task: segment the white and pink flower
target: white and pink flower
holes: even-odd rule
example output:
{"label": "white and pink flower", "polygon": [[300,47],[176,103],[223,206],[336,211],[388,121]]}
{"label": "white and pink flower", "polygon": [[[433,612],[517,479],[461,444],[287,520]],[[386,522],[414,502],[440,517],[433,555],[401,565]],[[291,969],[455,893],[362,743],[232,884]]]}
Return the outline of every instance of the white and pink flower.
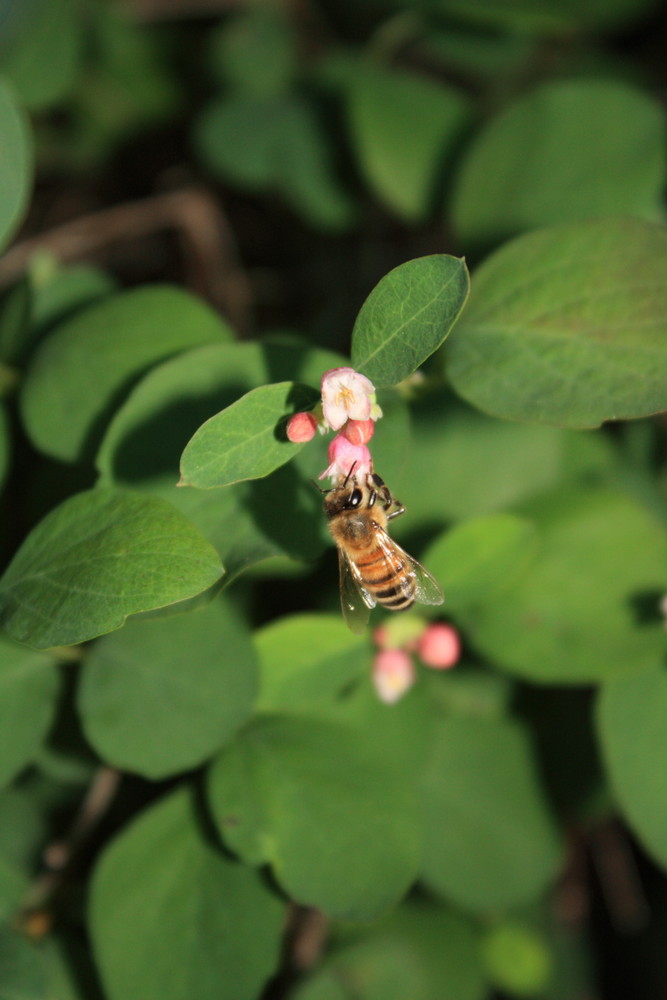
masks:
{"label": "white and pink flower", "polygon": [[393,704],[400,700],[415,682],[415,671],[414,664],[408,653],[399,649],[385,649],[376,653],[374,658],[372,678],[375,689],[380,700],[387,704]]}
{"label": "white and pink flower", "polygon": [[[327,371],[322,375],[321,384],[322,405],[325,423],[333,430],[339,430],[348,420],[363,421],[377,419],[379,407],[375,403],[375,387],[370,380],[350,367],[341,367]],[[371,415],[375,405],[376,416]]]}

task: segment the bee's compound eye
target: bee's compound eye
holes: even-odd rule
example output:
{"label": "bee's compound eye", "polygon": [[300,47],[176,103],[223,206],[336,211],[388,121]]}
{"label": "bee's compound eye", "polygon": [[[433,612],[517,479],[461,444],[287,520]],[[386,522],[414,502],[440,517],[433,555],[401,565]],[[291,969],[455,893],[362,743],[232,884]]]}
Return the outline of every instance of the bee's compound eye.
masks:
{"label": "bee's compound eye", "polygon": [[362,491],[357,488],[353,490],[353,491],[348,502],[348,506],[354,508],[358,507],[361,502],[363,496]]}

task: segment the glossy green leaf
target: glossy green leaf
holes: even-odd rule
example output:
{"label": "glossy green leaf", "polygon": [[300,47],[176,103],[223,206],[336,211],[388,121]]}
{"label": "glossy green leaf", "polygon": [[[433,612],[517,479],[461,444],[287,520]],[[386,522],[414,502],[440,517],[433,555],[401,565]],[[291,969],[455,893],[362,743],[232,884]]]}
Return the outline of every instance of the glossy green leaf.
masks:
{"label": "glossy green leaf", "polygon": [[198,766],[228,741],[250,715],[257,686],[257,662],[250,638],[239,615],[225,602],[218,598],[200,610],[170,617],[129,622],[125,628],[102,638],[95,644],[85,662],[78,702],[85,735],[103,759],[117,767],[137,773],[154,780]]}
{"label": "glossy green leaf", "polygon": [[[353,75],[347,93],[347,112],[355,153],[368,182],[382,201],[404,219],[415,221],[422,219],[432,205],[438,176],[464,125],[467,109],[465,98],[452,88],[438,83],[428,77],[396,69],[387,69],[369,64],[360,66]],[[406,140],[397,142],[397,136],[404,136]]]}
{"label": "glossy green leaf", "polygon": [[611,80],[580,79],[551,82],[517,99],[478,133],[461,165],[451,207],[453,223],[461,238],[468,244],[495,244],[522,231],[558,223],[572,222],[609,215],[636,215],[653,221],[662,218],[662,195],[667,173],[665,114],[658,103],[637,89]]}
{"label": "glossy green leaf", "polygon": [[513,674],[541,683],[589,683],[657,664],[663,655],[664,639],[656,611],[645,621],[645,603],[664,589],[664,568],[667,561],[667,541],[663,527],[636,501],[618,492],[590,489],[557,492],[529,509],[538,531],[539,542],[536,556],[526,569],[477,608],[461,611],[469,639],[494,663]]}
{"label": "glossy green leaf", "polygon": [[32,110],[39,110],[51,106],[66,97],[74,84],[82,53],[83,31],[83,20],[74,0],[32,0],[21,8],[17,7],[16,29],[7,51],[0,60],[0,72],[12,81],[23,103]]}
{"label": "glossy green leaf", "polygon": [[424,776],[425,839],[422,875],[428,885],[465,908],[482,913],[530,902],[540,894],[554,878],[561,856],[561,847],[536,775],[530,746],[520,725],[507,720],[454,717],[439,722],[430,762]]}
{"label": "glossy green leaf", "polygon": [[481,409],[502,418],[577,427],[594,427],[606,420],[636,418],[667,409],[667,354],[663,335],[667,320],[667,229],[627,217],[560,226],[531,233],[513,240],[486,261],[475,275],[474,292],[460,324],[446,346],[447,373],[456,392]]}
{"label": "glossy green leaf", "polygon": [[4,786],[24,767],[32,761],[50,726],[55,711],[59,680],[54,661],[47,656],[0,638],[0,787]]}
{"label": "glossy green leaf", "polygon": [[[114,482],[157,492],[181,510],[217,549],[226,568],[226,584],[254,563],[279,554],[314,559],[324,546],[320,497],[307,478],[317,476],[327,462],[325,441],[299,453],[296,460],[264,479],[238,484],[217,492],[176,488],[180,454],[191,436],[207,418],[255,386],[271,380],[295,377],[308,384],[318,385],[322,371],[345,363],[335,352],[314,349],[290,336],[263,342],[210,345],[190,351],[153,368],[132,391],[111,422],[96,458],[103,482]],[[403,424],[394,430],[399,441],[405,437]]]}
{"label": "glossy green leaf", "polygon": [[602,686],[597,705],[597,728],[604,761],[616,800],[624,816],[635,834],[660,865],[667,866],[667,802],[664,791],[664,771],[662,765],[667,749],[667,675],[662,665],[627,677],[616,679]]}
{"label": "glossy green leaf", "polygon": [[259,658],[261,682],[258,708],[269,711],[282,710],[294,710],[299,707],[309,708],[314,704],[331,699],[360,675],[368,666],[368,647],[352,634],[340,615],[314,614],[299,614],[276,619],[255,632],[255,644]]}
{"label": "glossy green leaf", "polygon": [[297,411],[311,408],[317,402],[318,394],[307,387],[291,382],[282,382],[255,388],[204,423],[187,444],[181,457],[181,485],[207,489],[228,485],[240,481],[264,477],[291,459],[303,446],[287,441],[285,428],[288,416]]}
{"label": "glossy green leaf", "polygon": [[32,182],[32,148],[28,124],[15,99],[13,92],[5,82],[0,78],[0,133],[2,140],[0,151],[0,250],[7,243],[17,227],[25,210]]}
{"label": "glossy green leaf", "polygon": [[338,184],[329,161],[326,136],[309,103],[296,94],[279,97],[255,97],[241,92],[217,99],[204,109],[196,125],[195,138],[202,160],[214,174],[247,190],[256,191],[275,190],[310,223],[327,230],[338,231],[346,228],[352,222],[353,208],[344,190]]}
{"label": "glossy green leaf", "polygon": [[365,301],[357,317],[352,334],[352,366],[368,377],[378,387],[395,385],[411,374],[442,344],[459,315],[467,299],[469,288],[468,272],[464,260],[443,254],[438,254],[410,260],[392,270],[380,280]]}
{"label": "glossy green leaf", "polygon": [[182,787],[145,811],[114,840],[103,855],[94,872],[90,908],[90,927],[94,949],[108,1000],[126,1000],[131,996],[152,1000],[254,1000],[278,964],[284,907],[252,870],[234,862],[213,846],[198,822],[189,790]]}
{"label": "glossy green leaf", "polygon": [[222,569],[215,551],[180,513],[160,498],[109,489],[99,489],[75,495],[50,512],[30,533],[0,580],[0,623],[11,637],[39,648],[77,643],[120,627],[128,615],[178,602],[203,591],[220,577]]}
{"label": "glossy green leaf", "polygon": [[72,462],[90,452],[101,436],[105,424],[134,381],[156,362],[200,344],[223,341],[230,338],[230,330],[211,309],[189,294],[175,287],[148,285],[105,298],[60,324],[43,342],[35,353],[27,373],[20,401],[23,420],[33,443],[47,454]]}
{"label": "glossy green leaf", "polygon": [[359,919],[372,918],[403,895],[415,876],[419,852],[419,831],[412,784],[399,772],[389,769],[371,734],[340,723],[295,716],[267,716],[257,721],[220,755],[209,775],[209,796],[215,819],[229,847],[250,863],[270,862],[276,878],[286,892],[300,903],[316,906],[331,916]]}
{"label": "glossy green leaf", "polygon": [[380,923],[350,942],[346,942],[326,960],[323,968],[296,993],[298,1000],[353,1000],[432,1000],[436,997],[451,998],[458,1000],[482,1000],[488,995],[482,972],[477,936],[470,920],[441,906],[423,901],[404,903]]}
{"label": "glossy green leaf", "polygon": [[470,609],[481,603],[490,601],[530,564],[538,550],[538,533],[530,521],[511,514],[500,514],[468,520],[440,536],[427,551],[424,558],[429,569],[440,582],[445,592],[447,612],[456,615],[457,608]]}
{"label": "glossy green leaf", "polygon": [[[208,418],[237,401],[242,396],[263,383],[294,379],[317,388],[323,371],[344,364],[344,358],[335,352],[314,348],[296,338],[288,336],[270,341],[234,342],[199,347],[156,365],[133,389],[110,423],[97,455],[96,465],[104,481],[130,485],[152,484],[164,479],[176,483],[179,457],[189,440]],[[322,449],[323,464],[327,453]],[[190,491],[180,490],[182,496]]]}

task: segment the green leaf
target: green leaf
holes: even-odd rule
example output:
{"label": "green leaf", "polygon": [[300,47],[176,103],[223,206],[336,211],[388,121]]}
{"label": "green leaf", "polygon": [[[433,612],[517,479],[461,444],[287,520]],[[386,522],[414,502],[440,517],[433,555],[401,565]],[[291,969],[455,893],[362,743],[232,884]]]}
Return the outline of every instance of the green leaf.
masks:
{"label": "green leaf", "polygon": [[200,344],[223,341],[231,336],[228,328],[211,309],[185,291],[167,286],[145,286],[104,298],[61,324],[37,348],[27,373],[20,400],[22,416],[29,436],[37,448],[59,459],[73,462],[88,454],[98,441],[105,424],[134,381],[154,363]]}
{"label": "green leaf", "polygon": [[199,610],[166,618],[129,622],[126,627],[97,641],[85,662],[78,701],[84,732],[102,758],[119,768],[156,780],[198,766],[228,741],[250,715],[257,687],[257,664],[250,638],[239,615],[224,601],[217,599]]}
{"label": "green leaf", "polygon": [[578,427],[594,427],[606,420],[640,417],[667,409],[667,352],[664,345],[664,331],[667,320],[667,229],[627,217],[560,226],[520,236],[491,256],[475,274],[474,290],[463,318],[446,347],[447,373],[455,390],[480,409],[503,418]]}
{"label": "green leaf", "polygon": [[[448,390],[440,389],[430,393],[411,407],[412,437],[405,467],[391,479],[385,474],[383,465],[376,461],[376,468],[406,506],[407,514],[393,522],[392,531],[399,537],[408,530],[411,523],[426,523],[440,529],[455,520],[498,511],[554,487],[565,474],[564,467],[573,438],[596,436],[590,432],[566,432],[560,429],[537,425],[527,425],[494,420],[460,402]],[[375,437],[379,439],[384,427],[381,421]]]}
{"label": "green leaf", "polygon": [[25,274],[19,281],[2,294],[0,301],[0,396],[4,389],[2,382],[7,382],[6,373],[10,372],[9,365],[15,365],[21,354],[24,342],[28,339],[31,316],[33,291],[29,277]]}
{"label": "green leaf", "polygon": [[128,615],[172,604],[203,591],[220,577],[222,570],[215,551],[179,512],[159,498],[108,489],[97,489],[73,496],[48,514],[29,534],[0,581],[0,623],[12,638],[40,648],[77,643],[120,627]]}
{"label": "green leaf", "polygon": [[281,97],[259,97],[242,93],[235,93],[215,100],[205,108],[196,124],[195,141],[203,161],[214,174],[244,189],[257,192],[275,190],[313,225],[335,232],[347,228],[352,220],[353,208],[343,188],[339,186],[329,162],[327,137],[309,103],[293,92]]}
{"label": "green leaf", "polygon": [[412,783],[388,767],[371,734],[328,720],[293,716],[269,716],[259,719],[219,756],[209,774],[209,796],[215,819],[228,845],[250,863],[269,862],[280,885],[299,903],[320,907],[327,915],[349,919],[370,919],[401,897],[413,880],[418,862],[419,834]]}
{"label": "green leaf", "polygon": [[[452,88],[439,84],[427,77],[395,69],[388,69],[362,64],[352,76],[347,95],[347,114],[356,154],[367,180],[387,206],[408,221],[420,221],[432,206],[436,182],[443,165],[463,127],[467,112],[467,105],[464,97]],[[396,142],[396,136],[410,136],[406,141]]]}
{"label": "green leaf", "polygon": [[10,432],[9,423],[4,405],[0,402],[0,490],[1,490],[9,467],[11,455]]}
{"label": "green leaf", "polygon": [[260,665],[261,684],[258,708],[265,711],[294,710],[301,707],[310,708],[317,703],[330,700],[352,681],[358,678],[368,666],[368,647],[352,634],[340,615],[314,614],[299,614],[276,619],[258,630],[254,638]]}
{"label": "green leaf", "polygon": [[18,28],[6,54],[0,60],[0,72],[12,81],[22,101],[30,110],[37,111],[53,105],[67,96],[75,81],[82,53],[83,31],[83,18],[73,0],[31,0],[22,11],[18,8]]}
{"label": "green leaf", "polygon": [[290,381],[257,387],[205,422],[189,441],[181,457],[181,485],[207,489],[223,486],[249,479],[262,478],[290,460],[303,446],[287,441],[285,429],[288,414],[310,408],[317,402],[318,394],[307,387]]}
{"label": "green leaf", "polygon": [[48,994],[47,972],[41,949],[24,935],[7,926],[0,926],[0,978],[3,1000],[43,1000]]}
{"label": "green leaf", "polygon": [[[510,673],[540,683],[590,683],[658,664],[663,654],[664,638],[656,610],[651,621],[642,620],[646,601],[664,590],[664,568],[667,561],[667,540],[660,524],[636,501],[618,492],[587,489],[580,491],[558,491],[528,510],[538,530],[539,548],[531,563],[482,605],[460,611],[469,639],[481,652]],[[512,575],[516,566],[510,565],[506,570]]]}
{"label": "green leaf", "polygon": [[488,995],[480,963],[478,936],[468,918],[433,903],[421,901],[404,903],[368,932],[338,948],[325,962],[324,967],[296,993],[298,1000],[357,1000],[386,1000],[391,997],[400,1000],[431,1000],[450,997],[459,1000],[481,1000]]}
{"label": "green leaf", "polygon": [[655,221],[663,217],[662,195],[666,177],[666,119],[660,105],[639,90],[612,80],[581,79],[553,81],[517,99],[479,132],[462,163],[451,206],[454,227],[465,242],[472,244],[495,244],[522,231],[558,223],[572,222],[609,215],[636,215]]}
{"label": "green leaf", "polygon": [[9,783],[17,773],[33,760],[52,722],[59,685],[59,680],[53,660],[47,656],[0,638],[0,788]]}
{"label": "green leaf", "polygon": [[189,789],[182,787],[145,811],[110,844],[94,871],[90,909],[90,931],[106,994],[110,1000],[125,1000],[132,996],[149,1000],[254,1000],[278,964],[284,907],[253,871],[232,861],[213,846],[197,822]]}
{"label": "green leaf", "polygon": [[0,79],[0,134],[2,138],[0,149],[0,251],[9,240],[18,226],[26,207],[32,183],[33,161],[31,139],[28,124],[14,97],[13,93],[7,84]]}
{"label": "green leaf", "polygon": [[[0,792],[0,928],[15,920],[16,915],[26,898],[33,875],[35,860],[44,846],[48,835],[45,820],[35,799],[34,792],[25,786],[4,788]],[[0,981],[3,991],[3,1000],[7,984],[6,969],[2,969],[0,959]],[[5,643],[0,642],[0,658]],[[5,728],[5,721],[3,716],[3,731]]]}
{"label": "green leaf", "polygon": [[520,575],[536,555],[538,548],[538,537],[534,524],[507,512],[473,519],[456,526],[439,537],[425,553],[425,562],[441,584],[445,593],[447,612],[456,615],[457,609],[472,610],[479,604],[494,600],[497,593],[503,590],[515,577]]}
{"label": "green leaf", "polygon": [[381,279],[365,301],[357,317],[352,334],[352,366],[362,372],[379,388],[396,384],[411,374],[442,344],[459,315],[467,299],[469,288],[468,272],[464,260],[443,254],[414,259],[396,267]]}
{"label": "green leaf", "polygon": [[380,701],[372,679],[372,652],[364,645],[366,657],[365,675],[334,701],[318,703],[313,709],[313,714],[355,728],[364,736],[371,734],[375,751],[383,759],[385,768],[397,778],[401,773],[412,786],[416,785],[430,751],[434,722],[440,709],[426,684],[417,683],[396,703],[390,706]]}
{"label": "green leaf", "polygon": [[483,943],[483,958],[489,977],[495,986],[510,995],[521,997],[529,997],[546,994],[553,979],[552,952],[544,934],[513,918],[496,924],[490,928]]}
{"label": "green leaf", "polygon": [[[210,415],[235,401],[244,392],[270,379],[296,377],[302,382],[318,385],[323,371],[346,363],[339,354],[311,347],[290,336],[263,342],[210,345],[189,351],[152,369],[132,391],[111,422],[96,459],[103,481],[134,486],[158,493],[183,512],[218,550],[226,570],[226,584],[254,563],[279,554],[302,559],[314,559],[324,546],[325,536],[321,532],[321,499],[306,477],[317,475],[326,464],[325,444],[300,452],[295,463],[283,467],[268,477],[213,491],[175,488],[180,454],[191,436]],[[401,438],[400,426],[395,437]]]}
{"label": "green leaf", "polygon": [[224,83],[239,92],[258,97],[270,97],[287,91],[297,70],[296,38],[292,25],[281,9],[266,7],[250,7],[225,20],[218,29],[211,33],[209,64],[213,73]]}
{"label": "green leaf", "polygon": [[428,885],[466,909],[482,913],[530,902],[541,893],[554,878],[561,856],[561,848],[536,775],[530,746],[520,726],[508,720],[453,717],[438,723],[431,760],[424,776],[425,842],[422,875]]}
{"label": "green leaf", "polygon": [[632,830],[660,865],[667,866],[667,803],[664,792],[664,772],[662,766],[667,750],[667,675],[661,666],[614,680],[602,686],[597,705],[597,729],[605,765],[616,800]]}
{"label": "green leaf", "polygon": [[116,283],[110,275],[100,269],[86,265],[63,266],[57,260],[35,261],[31,278],[33,296],[31,322],[31,334],[35,340],[40,339],[45,332],[57,324],[70,319],[75,313],[116,292]]}
{"label": "green leaf", "polygon": [[[266,382],[292,379],[318,387],[322,371],[345,364],[344,357],[331,351],[316,349],[292,336],[270,341],[216,344],[199,347],[156,365],[133,389],[110,423],[96,458],[96,465],[104,480],[129,485],[153,485],[160,482],[175,484],[180,454],[198,428],[212,415],[236,402],[243,394]],[[216,494],[214,504],[220,503],[222,494]],[[178,490],[181,497],[191,491]]]}
{"label": "green leaf", "polygon": [[[445,0],[446,10],[456,19],[460,18],[480,27],[501,29],[511,35],[541,34],[547,36],[554,35],[559,39],[587,28],[608,28],[640,16],[655,5],[655,0],[590,0],[584,6],[576,0],[514,0],[510,3],[502,0]],[[427,9],[435,5],[436,10],[441,9],[442,0],[419,0]]]}

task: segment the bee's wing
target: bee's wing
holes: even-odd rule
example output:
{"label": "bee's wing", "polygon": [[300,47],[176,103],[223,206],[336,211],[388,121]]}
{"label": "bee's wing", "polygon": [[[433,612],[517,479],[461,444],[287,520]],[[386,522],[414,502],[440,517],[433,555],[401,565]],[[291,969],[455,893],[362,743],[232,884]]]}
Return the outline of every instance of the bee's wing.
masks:
{"label": "bee's wing", "polygon": [[338,552],[339,560],[340,594],[342,612],[345,620],[352,632],[359,635],[365,630],[370,616],[370,609],[375,606],[376,601],[363,585],[358,569],[339,548]]}
{"label": "bee's wing", "polygon": [[377,539],[384,553],[389,567],[402,563],[408,574],[415,581],[415,602],[427,605],[439,605],[444,603],[444,596],[441,586],[431,573],[397,544],[385,530],[378,527]]}

